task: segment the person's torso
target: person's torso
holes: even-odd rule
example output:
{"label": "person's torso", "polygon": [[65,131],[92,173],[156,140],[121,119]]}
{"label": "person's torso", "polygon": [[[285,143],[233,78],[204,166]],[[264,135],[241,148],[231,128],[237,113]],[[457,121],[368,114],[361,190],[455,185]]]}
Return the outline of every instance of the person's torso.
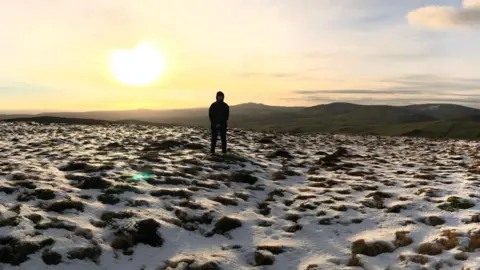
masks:
{"label": "person's torso", "polygon": [[225,102],[217,102],[219,101],[212,103],[212,113],[215,121],[226,121],[228,106]]}

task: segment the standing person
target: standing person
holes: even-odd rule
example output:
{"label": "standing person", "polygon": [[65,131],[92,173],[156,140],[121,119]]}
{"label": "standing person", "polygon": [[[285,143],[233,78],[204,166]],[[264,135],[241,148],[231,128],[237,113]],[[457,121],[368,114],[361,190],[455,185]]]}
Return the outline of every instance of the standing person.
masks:
{"label": "standing person", "polygon": [[222,146],[222,152],[225,154],[227,150],[227,142],[226,138],[227,124],[229,117],[229,108],[228,104],[224,102],[224,95],[220,90],[216,95],[216,102],[212,103],[209,109],[209,117],[211,125],[211,153],[214,154],[218,136],[218,132],[220,134]]}

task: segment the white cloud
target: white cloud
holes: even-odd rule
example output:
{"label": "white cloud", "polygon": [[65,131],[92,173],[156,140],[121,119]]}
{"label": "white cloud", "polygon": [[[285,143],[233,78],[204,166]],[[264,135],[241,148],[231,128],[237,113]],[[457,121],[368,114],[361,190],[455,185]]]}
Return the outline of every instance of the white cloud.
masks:
{"label": "white cloud", "polygon": [[430,28],[442,29],[449,28],[466,28],[476,26],[480,26],[480,0],[464,0],[462,7],[458,8],[443,6],[429,6],[420,8],[413,11],[408,14],[407,17],[409,24],[418,25]]}

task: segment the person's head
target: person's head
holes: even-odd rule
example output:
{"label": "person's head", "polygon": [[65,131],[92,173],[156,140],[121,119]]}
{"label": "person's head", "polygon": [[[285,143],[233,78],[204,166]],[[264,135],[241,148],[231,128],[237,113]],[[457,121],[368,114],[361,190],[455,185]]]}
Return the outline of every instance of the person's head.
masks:
{"label": "person's head", "polygon": [[222,101],[224,100],[224,96],[223,92],[219,91],[220,92],[217,92],[216,96],[216,100],[218,101]]}

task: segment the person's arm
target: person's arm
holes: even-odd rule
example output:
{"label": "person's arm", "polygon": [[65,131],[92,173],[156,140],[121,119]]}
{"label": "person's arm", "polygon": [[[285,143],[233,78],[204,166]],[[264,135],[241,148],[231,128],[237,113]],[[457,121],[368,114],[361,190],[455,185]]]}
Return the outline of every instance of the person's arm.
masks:
{"label": "person's arm", "polygon": [[226,121],[230,120],[229,119],[229,107],[227,103],[226,108]]}
{"label": "person's arm", "polygon": [[209,109],[209,118],[210,122],[212,122],[213,116],[213,111],[212,107],[213,109],[213,104],[212,104]]}

